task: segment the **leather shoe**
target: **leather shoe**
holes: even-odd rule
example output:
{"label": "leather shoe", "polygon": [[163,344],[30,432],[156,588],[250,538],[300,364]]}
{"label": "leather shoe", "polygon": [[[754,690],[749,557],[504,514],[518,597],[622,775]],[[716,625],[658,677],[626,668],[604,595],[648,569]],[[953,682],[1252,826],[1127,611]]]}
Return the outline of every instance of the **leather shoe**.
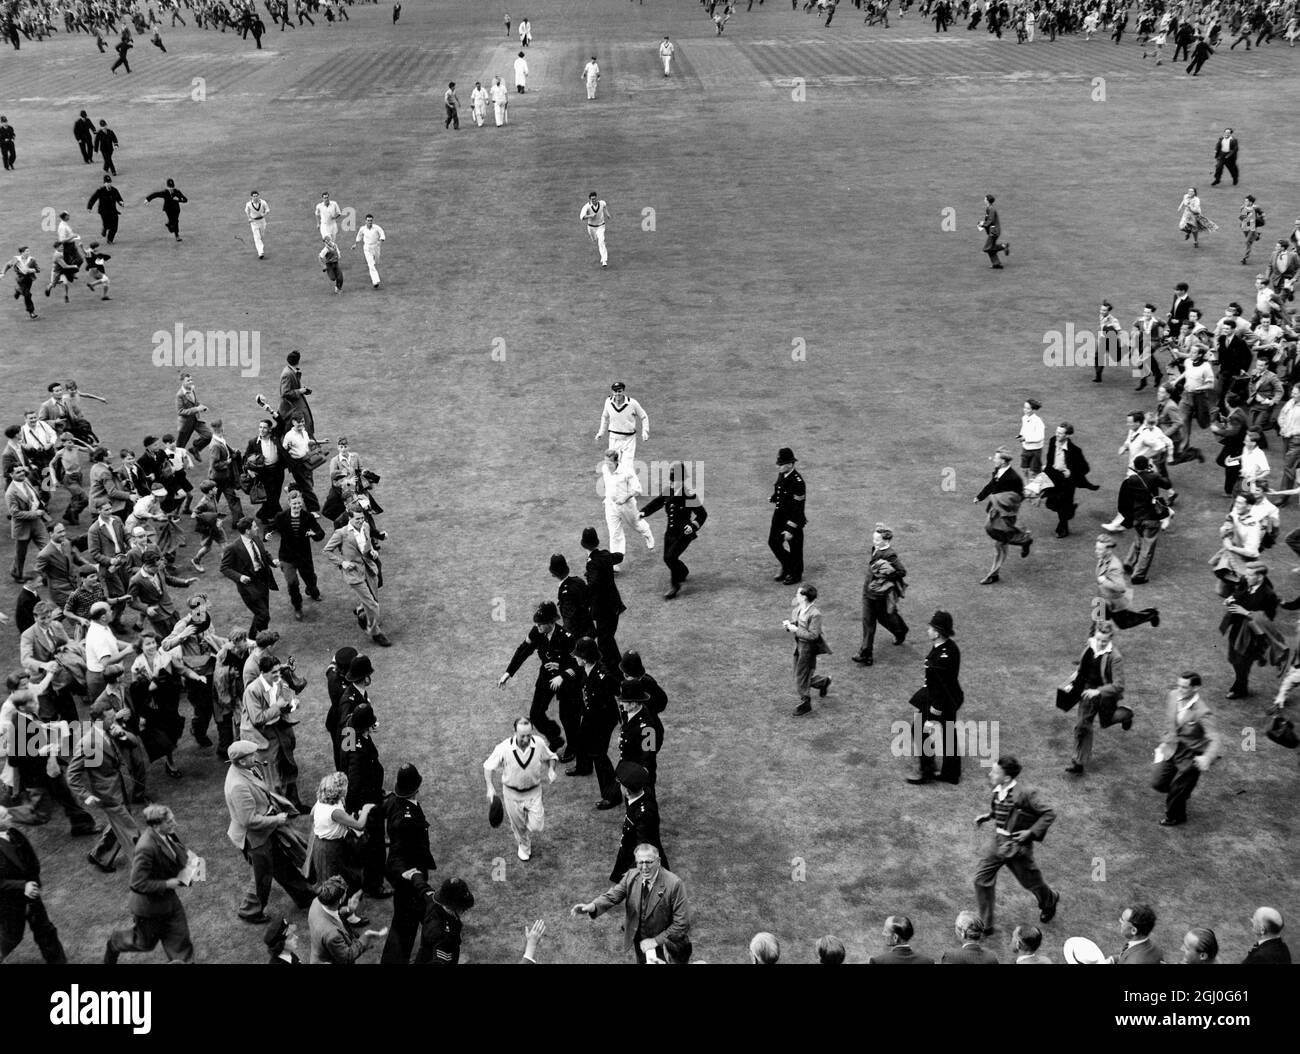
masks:
{"label": "leather shoe", "polygon": [[1084,773],[1084,766],[1076,763],[1072,763],[1064,769],[1066,774],[1079,775]]}
{"label": "leather shoe", "polygon": [[1032,539],[1024,543],[1021,547],[1021,554],[1022,558],[1027,558],[1030,553],[1030,550],[1033,543]]}
{"label": "leather shoe", "polygon": [[86,853],[86,859],[90,864],[103,873],[113,873],[117,868],[113,865],[106,865],[101,862],[91,853]]}
{"label": "leather shoe", "polygon": [[852,661],[861,665],[870,666],[874,664],[874,658],[870,655],[852,655]]}
{"label": "leather shoe", "polygon": [[618,806],[622,802],[615,800],[609,800],[603,799],[596,804],[595,808],[602,811],[612,809]]}
{"label": "leather shoe", "polygon": [[802,703],[792,711],[792,716],[798,717],[801,716],[806,716],[812,712],[811,703]]}
{"label": "leather shoe", "polygon": [[391,641],[382,633],[378,633],[372,638],[375,644],[379,645],[381,647],[391,647]]}
{"label": "leather shoe", "polygon": [[1054,891],[1052,895],[1052,900],[1050,904],[1040,912],[1040,922],[1045,923],[1050,923],[1055,916],[1060,899],[1060,893]]}
{"label": "leather shoe", "polygon": [[675,584],[663,594],[663,599],[668,600],[675,598],[680,592],[680,585]]}
{"label": "leather shoe", "polygon": [[801,581],[801,576],[787,575],[780,580],[785,584],[796,584]]}
{"label": "leather shoe", "polygon": [[895,646],[900,646],[904,644],[908,634],[907,632],[904,632],[902,636],[896,638],[893,642]]}
{"label": "leather shoe", "polygon": [[1159,821],[1159,825],[1163,827],[1170,827],[1183,825],[1187,822],[1186,819],[1172,819],[1166,815]]}
{"label": "leather shoe", "polygon": [[358,626],[362,629],[366,629],[366,620],[364,610],[362,607],[357,607],[354,612]]}
{"label": "leather shoe", "polygon": [[831,678],[827,677],[824,683],[818,688],[819,697],[825,698],[831,683]]}
{"label": "leather shoe", "polygon": [[1153,628],[1158,628],[1160,624],[1160,616],[1157,610],[1153,615],[1151,620],[1151,624]]}
{"label": "leather shoe", "polygon": [[999,575],[996,573],[992,573],[980,580],[980,585],[993,584],[999,581]]}
{"label": "leather shoe", "polygon": [[1147,584],[1148,580],[1147,576],[1136,575],[1131,578],[1131,584],[1135,585],[1142,584]]}
{"label": "leather shoe", "polygon": [[238,915],[240,920],[251,924],[258,924],[265,925],[271,921],[270,916],[263,912],[255,915]]}
{"label": "leather shoe", "polygon": [[592,771],[581,771],[576,767],[565,769],[565,775],[571,777],[580,777],[592,775]]}
{"label": "leather shoe", "polygon": [[929,776],[915,776],[913,777],[907,777],[905,781],[906,782],[913,785],[921,785],[936,782],[935,777]]}
{"label": "leather shoe", "polygon": [[576,755],[573,751],[569,750],[559,756],[558,760],[560,764],[567,764],[576,760]]}

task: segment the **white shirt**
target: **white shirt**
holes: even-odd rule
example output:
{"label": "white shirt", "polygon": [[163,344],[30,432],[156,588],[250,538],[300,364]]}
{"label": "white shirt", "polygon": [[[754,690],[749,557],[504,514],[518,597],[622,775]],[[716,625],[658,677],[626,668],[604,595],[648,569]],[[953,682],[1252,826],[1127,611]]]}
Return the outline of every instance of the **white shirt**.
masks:
{"label": "white shirt", "polygon": [[584,68],[583,74],[585,78],[589,83],[598,80],[600,73],[599,68],[596,62],[593,60],[588,62]]}
{"label": "white shirt", "polygon": [[503,786],[522,791],[528,791],[540,785],[543,779],[543,767],[559,757],[549,749],[544,737],[534,734],[528,748],[519,748],[513,735],[497,745],[484,764],[484,770],[489,773],[501,769]]}
{"label": "white shirt", "polygon": [[605,491],[605,500],[607,504],[621,505],[642,492],[639,480],[630,463],[625,462],[621,469],[612,466],[607,458],[602,465]]}
{"label": "white shirt", "polygon": [[476,87],[471,93],[470,98],[471,107],[475,109],[485,108],[488,98],[488,94],[486,90],[480,87]]}
{"label": "white shirt", "polygon": [[589,200],[580,211],[580,219],[586,222],[590,226],[604,226],[608,218],[608,210],[607,203],[603,200],[599,200],[594,206]]}
{"label": "white shirt", "polygon": [[514,61],[514,69],[515,79],[517,84],[524,84],[526,76],[528,72],[528,66],[524,57],[517,57]]}
{"label": "white shirt", "polygon": [[1220,141],[1220,151],[1225,154],[1231,151],[1232,138],[1228,136],[1223,136]]}
{"label": "white shirt", "polygon": [[364,225],[358,230],[355,241],[363,243],[364,249],[373,251],[378,248],[380,243],[385,240],[385,231],[377,224],[372,225]]}
{"label": "white shirt", "polygon": [[263,199],[260,198],[255,200],[251,198],[245,205],[244,210],[249,221],[254,222],[264,221],[269,213],[269,204]]}
{"label": "white shirt", "polygon": [[[1262,479],[1267,479],[1271,470],[1266,456],[1263,450],[1257,447],[1251,451],[1243,449],[1241,454],[1240,475],[1243,481]],[[1256,514],[1258,518],[1258,506]]]}
{"label": "white shirt", "polygon": [[503,83],[498,80],[493,85],[491,89],[491,98],[494,103],[500,105],[504,105],[508,103],[508,92]]}
{"label": "white shirt", "polygon": [[1203,361],[1199,366],[1193,363],[1186,366],[1184,393],[1210,390],[1214,389],[1214,373],[1210,364]]}
{"label": "white shirt", "polygon": [[648,441],[648,416],[638,402],[634,399],[628,399],[621,408],[615,406],[611,398],[607,398],[604,405],[597,437],[604,435],[607,430],[615,434],[636,435],[638,417],[642,424],[642,441]]}
{"label": "white shirt", "polygon": [[1020,436],[1024,450],[1038,450],[1042,448],[1045,434],[1045,424],[1035,412],[1022,417],[1022,424]]}
{"label": "white shirt", "polygon": [[673,44],[670,41],[666,40],[660,44],[659,50],[659,54],[664,57],[670,57],[673,53],[675,49]]}
{"label": "white shirt", "polygon": [[24,448],[28,449],[47,450],[52,449],[57,441],[57,433],[47,422],[39,420],[33,425],[24,424],[20,431],[20,445]]}
{"label": "white shirt", "polygon": [[75,233],[68,222],[60,219],[57,230],[56,239],[61,242],[71,240],[79,240],[79,236]]}
{"label": "white shirt", "polygon": [[295,459],[301,459],[307,456],[310,448],[310,438],[304,429],[301,433],[295,428],[287,432],[282,439],[282,444],[288,456]]}
{"label": "white shirt", "polygon": [[103,673],[105,666],[121,651],[121,647],[110,628],[96,621],[92,621],[87,630],[85,641],[86,666],[89,672]]}
{"label": "white shirt", "polygon": [[327,227],[341,216],[341,211],[337,201],[329,200],[331,201],[318,203],[315,207],[315,212],[322,228]]}

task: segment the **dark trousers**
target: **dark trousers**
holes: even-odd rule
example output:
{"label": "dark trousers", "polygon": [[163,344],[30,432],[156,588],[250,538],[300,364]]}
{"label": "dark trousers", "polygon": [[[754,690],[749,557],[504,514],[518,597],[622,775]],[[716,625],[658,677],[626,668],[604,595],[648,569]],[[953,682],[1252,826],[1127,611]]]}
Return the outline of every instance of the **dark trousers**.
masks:
{"label": "dark trousers", "polygon": [[1234,672],[1234,682],[1229,691],[1244,694],[1249,691],[1249,677],[1252,667],[1257,663],[1252,659],[1240,659],[1230,658],[1230,664]]}
{"label": "dark trousers", "polygon": [[[937,778],[956,784],[960,782],[962,767],[962,758],[955,731],[955,717],[946,719],[933,715],[932,720],[937,724],[937,731],[932,734],[939,737],[939,742],[935,744],[930,736],[926,736],[923,728],[918,730],[914,726],[913,743],[920,743],[922,747],[918,760],[920,776],[935,778],[935,755],[939,746],[944,746],[943,760]],[[915,719],[918,723],[924,720],[919,712]],[[951,752],[946,751],[951,746]]]}
{"label": "dark trousers", "polygon": [[35,275],[22,275],[17,278],[15,299],[21,298],[25,309],[29,315],[35,313],[35,309],[31,294],[31,290]]}
{"label": "dark trousers", "polygon": [[[778,512],[773,514],[768,540],[768,547],[780,562],[786,576],[797,580],[802,578],[804,567],[803,555],[804,527],[789,527],[785,516]],[[783,542],[782,534],[788,530],[792,535],[788,543]]]}
{"label": "dark trousers", "polygon": [[616,670],[621,660],[621,653],[615,639],[618,627],[619,613],[613,613],[609,615],[593,616],[596,640],[600,653],[602,661],[608,669]]}
{"label": "dark trousers", "polygon": [[225,498],[232,522],[236,522],[243,517],[244,513],[241,496],[236,483],[231,480],[216,481],[219,495]]}
{"label": "dark trousers", "polygon": [[273,880],[278,883],[302,911],[309,908],[315,896],[313,889],[302,875],[298,867],[276,840],[273,833],[261,846],[244,848],[243,855],[252,868],[252,886],[245,893],[244,901],[239,911],[240,917],[252,917],[265,912],[269,899]]}
{"label": "dark trousers", "polygon": [[287,461],[287,470],[302,495],[306,510],[313,513],[318,512],[321,507],[319,499],[314,490],[314,471],[308,467],[303,460],[290,457]]}
{"label": "dark trousers", "polygon": [[25,900],[23,915],[12,918],[7,914],[0,916],[0,963],[4,960],[21,941],[25,928],[30,927],[33,938],[47,964],[62,965],[68,962],[64,949],[59,939],[57,929],[50,920],[44,904],[39,900],[29,900]]}
{"label": "dark trousers", "polygon": [[307,549],[301,557],[293,560],[281,558],[281,569],[284,574],[291,603],[295,610],[302,610],[302,595],[299,585],[299,576],[305,586],[307,595],[319,600],[318,583],[311,551]]}
{"label": "dark trousers", "polygon": [[548,715],[548,708],[555,695],[546,681],[540,681],[536,684],[529,714],[529,719],[537,731],[545,737],[553,750],[562,737],[561,727]]}
{"label": "dark trousers", "polygon": [[270,622],[269,603],[269,592],[264,588],[255,590],[248,587],[239,587],[238,592],[245,605],[252,614],[253,618],[249,632],[249,637],[255,637],[257,633],[269,627]]}
{"label": "dark trousers", "polygon": [[666,535],[663,540],[663,559],[670,572],[670,580],[672,585],[678,585],[685,581],[689,574],[689,568],[682,562],[681,557],[696,537],[692,535]]}
{"label": "dark trousers", "polygon": [[1152,788],[1166,794],[1166,817],[1171,820],[1180,822],[1186,819],[1188,801],[1199,780],[1201,773],[1195,762],[1195,757],[1190,755],[1181,759],[1171,758],[1153,766]]}
{"label": "dark trousers", "polygon": [[16,151],[13,142],[6,140],[0,146],[0,161],[5,169],[12,169],[16,158]]}
{"label": "dark trousers", "polygon": [[446,117],[444,127],[452,127],[459,129],[459,121],[458,110],[452,107],[445,107]]}
{"label": "dark trousers", "polygon": [[128,74],[131,72],[125,54],[121,54],[111,68],[111,72],[115,72],[118,67],[121,66],[125,68]]}
{"label": "dark trousers", "polygon": [[1152,621],[1158,609],[1150,608],[1135,611],[1130,609],[1118,610],[1108,603],[1106,609],[1106,617],[1121,629],[1126,629]]}
{"label": "dark trousers", "polygon": [[179,237],[179,223],[180,213],[179,208],[173,211],[164,209],[164,214],[166,222],[166,228],[168,232]]}
{"label": "dark trousers", "polygon": [[1026,890],[1033,894],[1041,910],[1049,906],[1052,899],[1052,891],[1046,884],[1034,860],[1032,847],[1027,843],[1019,855],[1010,859],[1001,858],[996,851],[998,843],[1006,839],[998,834],[989,846],[976,871],[974,885],[979,913],[986,929],[993,929],[997,873],[1005,865]]}
{"label": "dark trousers", "polygon": [[179,428],[176,439],[176,447],[184,449],[191,437],[196,435],[198,439],[191,451],[193,455],[198,455],[211,443],[213,434],[206,422],[199,420],[194,415],[187,415]]}
{"label": "dark trousers", "polygon": [[53,777],[46,774],[44,763],[19,767],[21,785],[29,798],[25,806],[9,807],[16,822],[27,822],[21,819],[25,809],[32,822],[40,824],[48,822],[53,816],[55,803],[61,808],[67,817],[72,833],[92,834],[95,829],[94,819],[82,806],[71,792],[62,773]]}
{"label": "dark trousers", "polygon": [[103,171],[113,175],[117,175],[117,171],[114,164],[112,151],[105,151],[101,150],[101,157],[103,164]]}
{"label": "dark trousers", "polygon": [[385,830],[385,818],[381,808],[375,806],[368,815],[364,841],[361,847],[362,881],[362,890],[371,894],[375,894],[381,891],[384,883],[384,869],[386,861]]}
{"label": "dark trousers", "polygon": [[124,848],[129,858],[135,843],[139,836],[139,830],[126,804],[116,805],[101,800],[99,810],[104,813],[107,824],[90,853],[103,867],[113,867],[119,851]]}
{"label": "dark trousers", "polygon": [[343,284],[343,277],[340,264],[336,262],[327,262],[325,266],[325,270],[330,280],[334,285],[336,289],[341,289]]}
{"label": "dark trousers", "polygon": [[577,774],[588,775],[594,771],[597,778],[601,797],[607,801],[618,801],[620,796],[613,766],[607,749],[614,727],[606,722],[597,723],[585,722],[578,741],[580,745],[577,764]]}
{"label": "dark trousers", "polygon": [[867,593],[864,585],[862,616],[862,627],[863,635],[859,654],[864,657],[873,655],[873,645],[877,624],[882,625],[900,641],[908,634],[908,627],[891,602],[892,596],[874,596]]}
{"label": "dark trousers", "polygon": [[[186,679],[186,693],[192,709],[191,728],[196,740],[205,739],[207,730],[213,718],[213,686],[210,673],[202,683]],[[224,752],[219,756],[225,757]]]}
{"label": "dark trousers", "polygon": [[1180,57],[1185,60],[1190,58],[1189,49],[1191,43],[1185,42],[1183,43],[1178,43],[1173,54],[1171,61],[1175,62],[1179,61]]}
{"label": "dark trousers", "polygon": [[[1197,56],[1190,62],[1186,68],[1186,73],[1193,75],[1197,75],[1205,62],[1205,57]],[[1236,181],[1234,180],[1234,186]]]}
{"label": "dark trousers", "polygon": [[1217,183],[1221,181],[1222,173],[1226,169],[1231,176],[1235,186],[1238,182],[1239,175],[1237,164],[1235,159],[1223,158],[1216,158],[1214,177],[1214,182]]}
{"label": "dark trousers", "polygon": [[123,953],[143,953],[151,951],[161,943],[168,962],[193,963],[194,951],[184,908],[178,906],[174,912],[163,916],[135,916],[133,928],[114,931],[108,941],[105,957],[105,964],[115,964],[119,955]]}
{"label": "dark trousers", "polygon": [[92,162],[94,153],[93,139],[78,139],[77,142],[84,162],[88,164]]}
{"label": "dark trousers", "polygon": [[393,887],[393,912],[388,936],[380,960],[382,964],[408,964],[417,931],[423,919],[423,902],[411,882],[401,878],[390,876]]}
{"label": "dark trousers", "polygon": [[257,514],[257,518],[265,523],[270,523],[281,510],[280,500],[284,485],[285,469],[283,459],[272,465],[262,468],[259,472],[259,478],[265,490],[266,497]]}

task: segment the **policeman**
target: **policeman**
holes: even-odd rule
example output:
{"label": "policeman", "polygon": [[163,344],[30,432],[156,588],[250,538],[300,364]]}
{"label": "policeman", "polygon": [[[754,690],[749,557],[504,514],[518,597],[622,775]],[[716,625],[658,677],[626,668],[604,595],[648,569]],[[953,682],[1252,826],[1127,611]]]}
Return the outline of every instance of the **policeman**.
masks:
{"label": "policeman", "polygon": [[664,733],[663,725],[656,714],[646,707],[651,698],[642,684],[634,679],[624,680],[619,690],[619,704],[621,715],[622,727],[619,738],[619,763],[620,767],[626,762],[632,762],[642,765],[648,772],[647,790],[653,798],[657,767],[657,756],[662,744]]}
{"label": "policeman", "polygon": [[660,818],[655,797],[647,791],[651,777],[644,766],[625,761],[618,766],[615,777],[623,787],[626,800],[626,811],[618,853],[609,881],[618,882],[635,864],[635,848],[642,843],[652,845],[660,852],[660,864],[667,870],[667,857],[660,840]]}
{"label": "policeman", "polygon": [[382,806],[389,845],[387,874],[394,891],[391,927],[380,962],[408,964],[417,928],[424,916],[423,898],[408,875],[413,870],[426,878],[429,871],[437,869],[429,844],[429,825],[416,796],[422,783],[422,777],[414,765],[408,763],[399,768],[393,793],[388,795]]}
{"label": "policeman", "polygon": [[777,462],[779,473],[769,502],[777,506],[773,512],[768,541],[769,548],[781,563],[783,569],[773,579],[790,585],[799,582],[803,573],[803,538],[806,521],[805,508],[805,482],[794,466],[797,459],[790,447],[782,447],[778,453]]}
{"label": "policeman", "polygon": [[[580,703],[577,688],[577,669],[572,655],[574,639],[558,625],[560,616],[556,603],[547,601],[540,604],[533,617],[534,624],[525,640],[518,646],[498,684],[501,688],[520,668],[529,656],[535,652],[540,660],[529,717],[534,728],[546,738],[551,749],[560,754],[566,736],[569,744],[560,758],[561,763],[569,763],[576,755]],[[559,709],[563,730],[547,713],[552,697],[560,700]]]}
{"label": "policeman", "polygon": [[459,964],[462,924],[460,916],[473,907],[475,899],[463,879],[445,879],[436,894],[423,874],[412,868],[401,877],[409,879],[422,900],[423,912],[421,928],[421,945],[415,959],[415,964],[454,965]]}
{"label": "policeman", "polygon": [[645,518],[662,507],[666,512],[667,524],[663,547],[663,558],[670,571],[670,588],[664,594],[664,599],[671,599],[678,595],[690,571],[680,558],[686,549],[696,538],[707,517],[707,513],[696,493],[688,493],[685,484],[685,464],[678,462],[670,468],[669,493],[659,495],[650,500],[641,512],[641,518]]}
{"label": "policeman", "polygon": [[611,735],[618,722],[618,709],[616,698],[621,676],[617,670],[611,671],[601,663],[599,649],[592,637],[583,637],[576,642],[573,653],[582,668],[582,706],[581,727],[577,748],[578,758],[576,766],[565,771],[567,776],[587,776],[596,773],[601,798],[596,807],[604,811],[619,805],[622,799],[618,792],[614,768],[609,759],[608,750]]}

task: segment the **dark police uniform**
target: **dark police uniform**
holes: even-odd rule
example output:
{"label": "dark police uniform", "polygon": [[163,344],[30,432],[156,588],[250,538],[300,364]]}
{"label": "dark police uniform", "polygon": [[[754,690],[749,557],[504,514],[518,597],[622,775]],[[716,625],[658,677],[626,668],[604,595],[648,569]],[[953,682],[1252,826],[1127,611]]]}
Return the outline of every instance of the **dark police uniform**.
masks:
{"label": "dark police uniform", "polygon": [[[806,489],[804,480],[796,469],[792,469],[788,475],[778,475],[769,502],[777,506],[773,512],[768,541],[769,548],[781,563],[783,572],[781,577],[792,582],[799,581],[803,575],[803,554],[804,530],[806,523],[805,505]],[[787,551],[781,535],[788,531],[791,535]]]}
{"label": "dark police uniform", "polygon": [[[545,736],[552,750],[558,752],[564,737],[568,737],[570,750],[576,750],[580,719],[581,704],[577,687],[578,669],[572,654],[575,639],[557,624],[549,638],[534,625],[525,640],[517,648],[505,672],[512,677],[534,651],[539,659],[539,667],[529,718],[537,732]],[[563,729],[547,713],[552,698],[558,696],[560,702],[559,711]],[[549,683],[557,674],[565,680],[558,692],[552,690]]]}
{"label": "dark police uniform", "polygon": [[421,943],[414,963],[444,966],[459,964],[462,924],[459,916],[435,900],[435,891],[423,876],[416,875],[413,884],[422,901]]}
{"label": "dark police uniform", "polygon": [[664,728],[657,715],[643,704],[641,709],[633,716],[625,720],[619,736],[619,762],[634,762],[645,767],[649,775],[648,794],[653,796],[656,776],[657,755],[662,747]]}
{"label": "dark police uniform", "polygon": [[[932,647],[925,660],[924,675],[924,686],[913,695],[910,704],[919,711],[917,720],[940,722],[940,735],[944,744],[956,744],[951,732],[956,715],[964,700],[964,693],[958,681],[960,666],[960,650],[952,639],[943,639]],[[939,778],[956,784],[960,779],[962,763],[960,754],[955,752],[951,754],[945,753]],[[934,757],[922,751],[919,759],[920,777],[934,778]]]}
{"label": "dark police uniform", "polygon": [[587,673],[582,676],[582,707],[581,730],[577,744],[578,762],[572,774],[576,776],[596,774],[601,797],[604,801],[618,803],[619,793],[613,766],[608,755],[610,736],[620,720],[616,697],[621,678],[598,663]]}
{"label": "dark police uniform", "polygon": [[425,875],[436,867],[429,845],[429,825],[418,802],[389,793],[382,806],[389,845],[387,868],[387,876],[394,891],[392,921],[381,959],[382,963],[408,963],[416,932],[424,915],[423,899],[414,884],[401,877],[402,873],[413,868]]}
{"label": "dark police uniform", "polygon": [[575,639],[594,635],[594,624],[592,620],[590,598],[587,583],[576,575],[569,575],[559,585],[557,600],[557,605],[561,618],[561,627]]}
{"label": "dark police uniform", "polygon": [[641,844],[653,845],[659,850],[661,866],[666,870],[670,870],[667,857],[660,840],[660,820],[656,799],[648,787],[646,792],[636,799],[628,802],[618,853],[610,878],[610,882],[618,882],[636,863],[634,854],[637,846]]}
{"label": "dark police uniform", "polygon": [[[707,517],[707,512],[697,497],[674,493],[659,495],[650,500],[642,510],[641,515],[645,519],[662,507],[666,513],[667,523],[663,541],[663,559],[670,571],[671,585],[677,587],[689,576],[689,570],[680,558],[697,536]],[[691,533],[685,533],[688,526]]]}

